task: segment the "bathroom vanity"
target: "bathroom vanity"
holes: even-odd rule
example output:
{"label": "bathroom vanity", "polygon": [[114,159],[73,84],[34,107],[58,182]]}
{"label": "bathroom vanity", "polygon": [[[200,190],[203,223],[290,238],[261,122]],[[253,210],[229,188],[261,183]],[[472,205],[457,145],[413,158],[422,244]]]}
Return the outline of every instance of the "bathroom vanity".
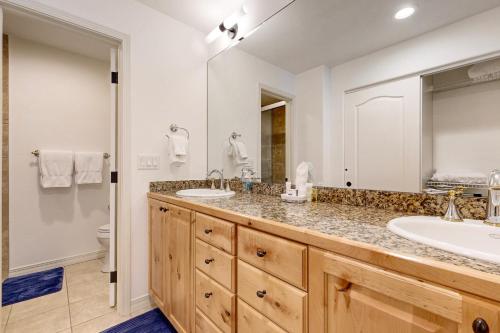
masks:
{"label": "bathroom vanity", "polygon": [[174,191],[149,194],[149,289],[152,299],[180,332],[428,332],[500,332],[500,266],[486,262],[470,259],[435,249],[398,237],[385,228],[388,221],[404,214],[387,210],[318,202],[299,205],[282,203],[277,196],[238,193],[230,199],[189,199],[176,197]]}

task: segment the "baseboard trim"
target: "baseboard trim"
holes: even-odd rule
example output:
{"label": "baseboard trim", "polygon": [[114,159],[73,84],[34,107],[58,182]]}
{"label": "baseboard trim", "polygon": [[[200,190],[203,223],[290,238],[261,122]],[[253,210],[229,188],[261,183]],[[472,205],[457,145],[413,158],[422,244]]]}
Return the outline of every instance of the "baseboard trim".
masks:
{"label": "baseboard trim", "polygon": [[135,298],[131,300],[131,314],[133,314],[138,311],[147,311],[155,307],[156,307],[152,300],[148,294]]}
{"label": "baseboard trim", "polygon": [[52,260],[47,261],[15,268],[9,270],[9,277],[12,277],[31,273],[45,270],[57,267],[70,265],[92,260],[103,258],[105,254],[105,250],[98,250],[100,251],[91,252],[83,254]]}

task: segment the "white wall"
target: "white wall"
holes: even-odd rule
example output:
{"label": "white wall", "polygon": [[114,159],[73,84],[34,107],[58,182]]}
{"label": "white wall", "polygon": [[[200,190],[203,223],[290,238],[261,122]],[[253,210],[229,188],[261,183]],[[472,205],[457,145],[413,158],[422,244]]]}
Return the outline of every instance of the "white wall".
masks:
{"label": "white wall", "polygon": [[[161,13],[133,0],[39,0],[38,2],[58,9],[129,35],[131,42],[130,66],[131,74],[131,135],[130,139],[132,158],[130,164],[132,169],[131,190],[132,247],[131,251],[132,291],[132,299],[147,295],[147,203],[146,194],[149,189],[149,182],[157,180],[193,179],[206,177],[206,47],[203,34]],[[188,128],[191,134],[189,163],[182,167],[171,169],[168,165],[165,135],[171,122]],[[159,154],[161,159],[160,171],[138,171],[136,157],[140,154]]]}
{"label": "white wall", "polygon": [[104,184],[73,186],[69,188],[42,189],[40,185],[37,158],[29,153],[34,149],[47,149],[81,151],[109,151],[110,145],[109,135],[110,123],[109,105],[110,101],[109,63],[18,38],[11,35],[9,39],[9,65],[10,121],[9,125],[10,203],[10,269],[95,252],[103,250],[95,238],[98,226],[109,223],[109,172],[105,171]]}
{"label": "white wall", "polygon": [[327,159],[325,166],[325,183],[335,186],[343,186],[343,117],[344,91],[388,80],[437,68],[476,57],[484,56],[500,50],[500,7],[469,18],[374,53],[332,68],[332,110],[330,123],[331,130],[325,134],[325,142],[332,142],[332,147],[324,152]]}
{"label": "white wall", "polygon": [[296,152],[294,159],[292,170],[302,161],[307,161],[313,163],[313,181],[317,184],[321,184],[323,180],[323,165],[324,161],[323,146],[323,127],[326,115],[329,111],[331,91],[330,82],[330,71],[328,67],[321,66],[302,73],[296,76],[296,96],[294,108],[295,116],[295,127],[294,148]]}
{"label": "white wall", "polygon": [[263,85],[288,95],[294,95],[294,75],[284,70],[236,48],[231,48],[210,61],[208,67],[208,115],[209,119],[208,130],[209,135],[208,160],[209,169],[224,168],[224,174],[226,178],[241,176],[241,167],[236,167],[227,155],[228,138],[231,132],[235,131],[243,136],[239,139],[245,143],[248,151],[249,158],[260,175],[260,147],[261,143],[260,130],[261,107],[260,102],[260,86]]}
{"label": "white wall", "polygon": [[463,88],[434,93],[433,98],[433,136],[434,140],[433,155],[434,169],[443,172],[457,171],[480,172],[487,176],[492,169],[500,168],[500,123],[499,107],[500,103],[500,82],[496,81]]}

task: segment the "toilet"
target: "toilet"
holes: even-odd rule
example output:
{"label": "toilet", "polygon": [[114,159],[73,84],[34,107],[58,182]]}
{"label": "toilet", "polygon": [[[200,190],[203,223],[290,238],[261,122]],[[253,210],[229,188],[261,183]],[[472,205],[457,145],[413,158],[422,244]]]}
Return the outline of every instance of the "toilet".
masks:
{"label": "toilet", "polygon": [[109,229],[111,225],[107,224],[99,227],[97,231],[97,238],[99,242],[105,249],[105,254],[102,265],[101,270],[104,274],[110,272],[109,265],[109,243],[110,233]]}

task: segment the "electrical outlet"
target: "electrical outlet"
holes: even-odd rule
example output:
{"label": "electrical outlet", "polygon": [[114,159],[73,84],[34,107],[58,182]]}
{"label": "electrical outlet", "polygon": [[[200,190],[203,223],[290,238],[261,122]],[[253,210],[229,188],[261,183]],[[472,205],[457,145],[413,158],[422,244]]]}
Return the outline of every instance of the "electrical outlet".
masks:
{"label": "electrical outlet", "polygon": [[138,170],[158,170],[160,166],[160,159],[159,155],[139,155],[138,158],[137,162],[137,166]]}

